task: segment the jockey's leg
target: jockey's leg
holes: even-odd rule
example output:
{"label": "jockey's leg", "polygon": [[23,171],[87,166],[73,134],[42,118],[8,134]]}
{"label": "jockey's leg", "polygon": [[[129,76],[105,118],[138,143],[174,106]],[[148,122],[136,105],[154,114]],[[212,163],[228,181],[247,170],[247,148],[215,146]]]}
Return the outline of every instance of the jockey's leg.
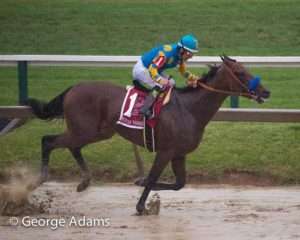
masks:
{"label": "jockey's leg", "polygon": [[152,113],[151,108],[155,101],[157,96],[158,96],[159,92],[159,87],[154,87],[147,97],[146,98],[144,104],[141,109],[140,112],[141,113],[147,118],[151,117]]}
{"label": "jockey's leg", "polygon": [[137,63],[135,65],[133,69],[133,78],[134,80],[139,82],[143,87],[149,90],[150,90],[150,94],[146,97],[144,104],[140,111],[147,119],[151,116],[151,108],[156,98],[160,91],[161,85],[155,82],[154,81],[150,75],[150,74],[147,68],[145,68],[141,59],[139,59]]}

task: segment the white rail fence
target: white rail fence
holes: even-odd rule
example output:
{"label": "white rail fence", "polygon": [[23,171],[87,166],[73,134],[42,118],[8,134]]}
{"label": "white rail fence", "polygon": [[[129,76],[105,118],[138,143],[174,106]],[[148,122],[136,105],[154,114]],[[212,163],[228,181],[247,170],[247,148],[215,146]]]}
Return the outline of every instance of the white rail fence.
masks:
{"label": "white rail fence", "polygon": [[[13,66],[20,62],[28,62],[29,65],[38,66],[79,66],[122,67],[131,67],[138,60],[139,56],[93,56],[71,55],[0,55],[0,66]],[[240,62],[247,66],[254,67],[300,67],[300,56],[269,56],[265,57],[261,56],[231,56],[231,58],[235,59]],[[214,56],[196,56],[187,63],[191,67],[203,67],[209,64],[214,64],[221,63],[220,57]]]}

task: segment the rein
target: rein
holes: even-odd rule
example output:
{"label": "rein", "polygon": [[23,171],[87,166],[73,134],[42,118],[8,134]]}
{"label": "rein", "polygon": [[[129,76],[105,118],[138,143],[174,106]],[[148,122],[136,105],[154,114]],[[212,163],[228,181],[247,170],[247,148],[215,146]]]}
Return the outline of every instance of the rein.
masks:
{"label": "rein", "polygon": [[[246,85],[241,82],[240,79],[238,79],[232,72],[230,68],[229,71],[229,72],[233,79],[237,82],[245,89],[247,90],[247,93],[231,91],[224,90],[215,88],[208,85],[202,82],[201,83],[201,79],[199,79],[197,84],[203,88],[209,91],[234,96],[242,96],[250,98],[256,98],[256,96],[250,93],[250,92]],[[224,66],[227,68],[229,68],[225,65],[222,66]]]}

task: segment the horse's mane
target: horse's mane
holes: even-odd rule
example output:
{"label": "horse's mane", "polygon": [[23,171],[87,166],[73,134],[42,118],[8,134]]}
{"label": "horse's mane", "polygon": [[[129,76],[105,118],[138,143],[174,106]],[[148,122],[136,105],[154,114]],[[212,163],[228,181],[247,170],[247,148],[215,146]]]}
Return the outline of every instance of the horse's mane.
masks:
{"label": "horse's mane", "polygon": [[220,68],[220,64],[219,66],[215,65],[209,65],[209,71],[207,73],[203,74],[201,80],[206,83],[210,81],[216,74],[219,68]]}
{"label": "horse's mane", "polygon": [[[209,71],[206,73],[202,74],[201,81],[205,83],[207,83],[215,76],[217,72],[220,67],[220,64],[219,66],[215,65],[209,65]],[[175,88],[177,91],[182,93],[187,92],[194,91],[198,89],[200,87],[195,88],[188,86],[184,86],[186,87],[177,87]]]}

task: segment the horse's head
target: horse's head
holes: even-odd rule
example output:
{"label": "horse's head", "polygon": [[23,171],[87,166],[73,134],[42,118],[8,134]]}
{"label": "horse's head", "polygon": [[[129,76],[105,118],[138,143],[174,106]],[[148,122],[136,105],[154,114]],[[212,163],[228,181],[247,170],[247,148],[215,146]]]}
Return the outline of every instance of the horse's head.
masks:
{"label": "horse's head", "polygon": [[265,99],[270,98],[270,92],[266,88],[262,86],[260,77],[254,76],[250,73],[248,71],[243,65],[235,60],[230,58],[226,56],[221,56],[223,63],[220,67],[226,72],[228,77],[226,79],[228,88],[227,90],[238,95],[244,96],[255,100],[259,103],[263,103]]}

